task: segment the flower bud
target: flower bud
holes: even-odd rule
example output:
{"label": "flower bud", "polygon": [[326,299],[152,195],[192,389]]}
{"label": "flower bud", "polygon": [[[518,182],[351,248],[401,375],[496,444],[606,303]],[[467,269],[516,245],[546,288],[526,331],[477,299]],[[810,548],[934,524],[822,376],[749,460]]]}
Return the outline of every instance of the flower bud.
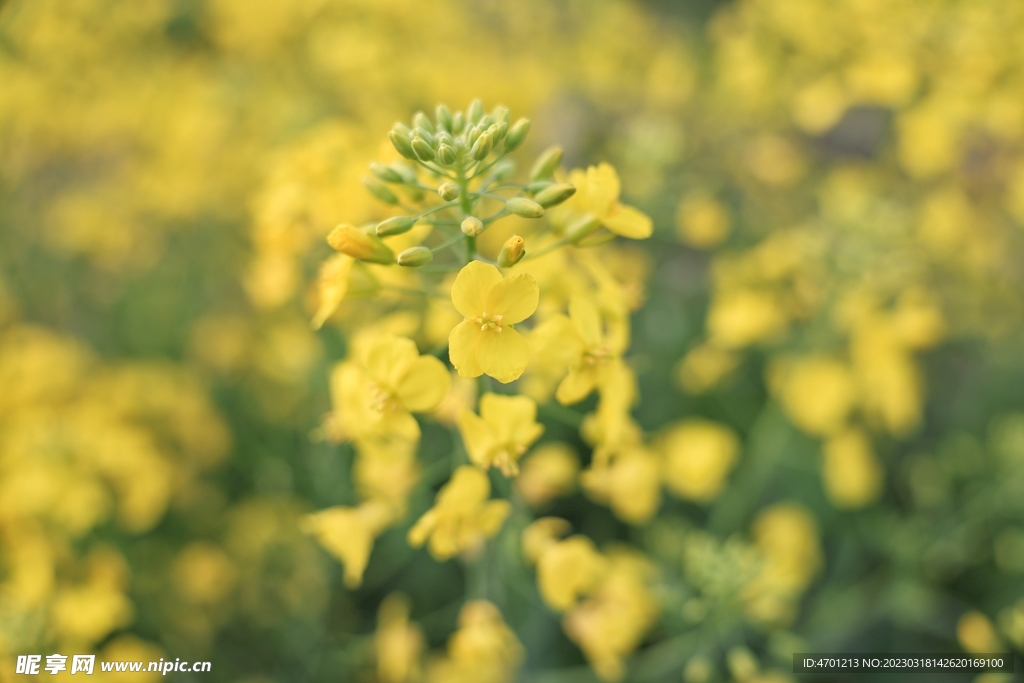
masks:
{"label": "flower bud", "polygon": [[439,127],[450,132],[453,126],[453,119],[452,114],[448,107],[442,103],[436,106],[436,119]]}
{"label": "flower bud", "polygon": [[456,112],[452,118],[451,132],[456,135],[460,134],[464,130],[466,122],[464,114],[461,112]]}
{"label": "flower bud", "polygon": [[404,182],[403,176],[397,172],[394,168],[378,162],[372,162],[370,165],[371,172],[378,178],[386,182],[399,183]]}
{"label": "flower bud", "polygon": [[525,255],[524,241],[522,237],[518,235],[513,235],[504,244],[498,256],[497,262],[499,266],[506,268],[514,265],[520,261]]}
{"label": "flower bud", "polygon": [[437,143],[435,135],[427,129],[420,127],[416,127],[412,132],[412,136],[413,141],[417,137],[422,138],[426,143],[432,147],[436,147]]}
{"label": "flower bud", "polygon": [[445,201],[452,201],[458,198],[460,194],[460,189],[458,185],[450,181],[441,184],[437,191],[440,198]]}
{"label": "flower bud", "polygon": [[497,144],[502,140],[508,129],[508,125],[501,122],[490,125],[487,131],[490,136],[491,136],[493,144]]}
{"label": "flower bud", "polygon": [[413,217],[401,216],[397,216],[388,219],[378,224],[375,230],[376,235],[383,237],[400,234],[407,232],[416,224],[417,219]]}
{"label": "flower bud", "polygon": [[388,137],[397,152],[402,156],[409,159],[415,159],[415,154],[411,145],[411,138],[408,134],[396,127],[389,132]]}
{"label": "flower bud", "polygon": [[495,122],[505,124],[506,130],[510,122],[510,112],[508,108],[503,106],[497,106],[491,116]]}
{"label": "flower bud", "polygon": [[490,152],[492,148],[492,136],[487,132],[483,132],[473,146],[471,152],[472,157],[477,160],[483,160]]}
{"label": "flower bud", "polygon": [[411,267],[418,267],[429,263],[433,260],[433,255],[429,248],[421,246],[417,246],[405,250],[398,255],[397,261],[400,266]]}
{"label": "flower bud", "polygon": [[558,205],[565,201],[576,193],[576,187],[568,183],[558,183],[550,186],[542,190],[535,195],[535,201],[543,207],[548,208]]}
{"label": "flower bud", "polygon": [[439,146],[437,154],[437,159],[441,164],[446,166],[454,164],[457,160],[457,153],[454,147],[442,142]]}
{"label": "flower bud", "polygon": [[562,159],[563,151],[561,147],[556,145],[548,148],[536,160],[531,170],[530,175],[530,180],[538,180],[551,177],[560,164]]}
{"label": "flower bud", "polygon": [[528,218],[541,218],[544,214],[544,207],[534,201],[524,197],[515,197],[507,201],[505,205],[509,212],[521,217]]}
{"label": "flower bud", "polygon": [[507,179],[514,172],[516,165],[514,161],[510,159],[504,159],[493,167],[491,172],[495,181],[502,181]]}
{"label": "flower bud", "polygon": [[327,240],[331,247],[342,253],[363,261],[384,264],[392,264],[395,260],[393,252],[377,237],[364,232],[352,226],[343,224],[338,226],[328,235]]}
{"label": "flower bud", "polygon": [[424,162],[432,161],[435,157],[435,152],[428,142],[419,136],[413,138],[411,145],[416,158]]}
{"label": "flower bud", "polygon": [[484,114],[483,106],[480,100],[476,98],[470,105],[467,112],[467,116],[468,122],[475,125],[483,118]]}
{"label": "flower bud", "polygon": [[466,235],[470,237],[475,237],[482,233],[484,226],[481,220],[474,216],[469,216],[462,221],[461,226],[461,231]]}
{"label": "flower bud", "polygon": [[412,121],[414,128],[420,128],[430,132],[434,132],[434,126],[428,117],[421,111],[415,114]]}
{"label": "flower bud", "polygon": [[471,145],[475,143],[480,136],[486,129],[486,127],[479,124],[477,124],[468,129],[465,136],[467,144]]}
{"label": "flower bud", "polygon": [[367,190],[381,201],[390,204],[397,204],[399,200],[396,194],[381,181],[374,177],[364,177],[362,181]]}
{"label": "flower bud", "polygon": [[530,128],[530,121],[525,118],[521,118],[509,129],[505,137],[504,146],[506,152],[511,152],[519,148],[525,140]]}
{"label": "flower bud", "polygon": [[418,181],[416,170],[413,165],[401,163],[391,164],[391,167],[397,174],[401,176],[403,182],[410,185],[415,185]]}

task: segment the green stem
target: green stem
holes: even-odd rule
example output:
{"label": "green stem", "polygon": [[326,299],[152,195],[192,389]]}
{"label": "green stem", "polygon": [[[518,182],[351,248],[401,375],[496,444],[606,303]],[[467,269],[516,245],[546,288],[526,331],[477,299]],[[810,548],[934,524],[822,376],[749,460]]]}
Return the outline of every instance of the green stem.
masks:
{"label": "green stem", "polygon": [[448,241],[441,244],[431,249],[431,253],[436,253],[450,247],[467,238],[467,235],[461,234],[453,238]]}

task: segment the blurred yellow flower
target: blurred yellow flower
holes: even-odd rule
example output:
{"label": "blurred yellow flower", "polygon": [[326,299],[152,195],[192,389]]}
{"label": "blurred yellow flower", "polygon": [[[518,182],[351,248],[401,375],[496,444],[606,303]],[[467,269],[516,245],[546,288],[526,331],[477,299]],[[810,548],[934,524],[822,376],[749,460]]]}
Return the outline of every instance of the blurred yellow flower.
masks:
{"label": "blurred yellow flower", "polygon": [[712,344],[706,343],[692,348],[677,365],[675,369],[675,375],[679,383],[686,392],[693,394],[701,394],[713,388],[733,371],[739,364],[740,358],[737,354],[717,347]]}
{"label": "blurred yellow flower", "polygon": [[344,582],[347,587],[356,588],[361,584],[364,571],[372,549],[374,538],[385,528],[394,521],[394,510],[383,502],[370,501],[355,508],[340,506],[325,509],[305,517],[301,524],[303,531],[314,536],[323,547],[345,565]]}
{"label": "blurred yellow flower", "polygon": [[504,622],[498,609],[490,602],[483,600],[474,600],[464,604],[459,614],[458,629],[448,640],[447,658],[436,662],[432,665],[427,677],[429,683],[512,683],[524,656],[524,648],[515,634]]}
{"label": "blurred yellow flower", "polygon": [[380,683],[418,683],[422,676],[420,660],[425,646],[423,634],[417,626],[409,621],[410,602],[406,596],[398,593],[392,593],[383,600],[378,609],[377,628],[373,640],[377,664],[377,678]]}
{"label": "blurred yellow flower", "polygon": [[741,289],[734,291],[716,294],[712,302],[707,319],[707,326],[711,342],[724,349],[738,349],[760,342],[777,338],[784,330],[788,323],[787,317],[777,298],[771,292]]}
{"label": "blurred yellow flower", "polygon": [[577,192],[565,202],[551,211],[551,221],[560,226],[569,239],[580,239],[602,226],[614,234],[632,239],[645,239],[653,233],[653,223],[648,216],[634,207],[619,202],[621,186],[617,172],[610,164],[603,162],[596,166],[591,166],[586,169],[574,169],[569,173],[568,182],[577,187]]}
{"label": "blurred yellow flower", "polygon": [[523,462],[520,474],[516,480],[516,489],[527,504],[534,508],[542,507],[557,497],[567,495],[574,489],[580,468],[580,462],[575,452],[566,444],[558,442],[541,444]]}
{"label": "blurred yellow flower", "polygon": [[957,640],[966,651],[975,654],[989,654],[1003,652],[1005,647],[994,626],[988,617],[979,611],[973,610],[962,615],[958,621],[956,627]]}
{"label": "blurred yellow flower", "polygon": [[577,535],[549,544],[541,553],[537,562],[537,572],[538,588],[542,597],[547,605],[556,611],[565,612],[594,587],[606,569],[606,561],[596,549],[592,541],[587,536]]}
{"label": "blurred yellow flower", "polygon": [[658,457],[648,449],[638,446],[625,447],[602,463],[594,465],[581,474],[581,483],[590,498],[609,505],[617,517],[631,524],[645,524],[656,514],[661,502],[661,469]]}
{"label": "blurred yellow flower", "polygon": [[474,549],[487,538],[495,536],[511,512],[511,504],[505,500],[488,500],[490,493],[490,483],[486,474],[478,468],[471,466],[461,466],[453,474],[448,483],[443,486],[437,495],[434,506],[423,515],[408,532],[408,542],[415,548],[428,542],[428,549],[436,559],[443,560],[455,556],[460,552]]}
{"label": "blurred yellow flower", "polygon": [[833,504],[841,508],[857,508],[865,506],[877,499],[883,488],[883,471],[872,449],[868,436],[860,430],[849,429],[832,436],[824,443],[822,473],[826,491]]}
{"label": "blurred yellow flower", "polygon": [[712,197],[696,194],[685,198],[680,204],[675,217],[677,233],[683,243],[698,249],[712,249],[725,241],[730,231],[730,217],[724,206]]}
{"label": "blurred yellow flower", "polygon": [[808,433],[821,436],[832,434],[843,427],[856,401],[856,387],[853,376],[846,364],[834,359],[825,357],[808,357],[787,362],[783,360],[778,367],[772,369],[773,374],[778,373],[778,394],[784,410],[794,424]]}
{"label": "blurred yellow flower", "polygon": [[731,430],[721,425],[702,419],[690,419],[671,425],[660,441],[660,449],[664,457],[663,473],[666,485],[670,491],[680,497],[702,503],[710,502],[719,494],[726,482],[726,478],[736,463],[739,447],[738,439]]}
{"label": "blurred yellow flower", "polygon": [[470,459],[475,464],[485,470],[496,465],[507,478],[519,474],[518,460],[543,432],[543,426],[536,422],[536,402],[525,396],[509,396],[487,393],[480,398],[479,415],[465,409],[459,416],[458,425]]}
{"label": "blurred yellow flower", "polygon": [[521,546],[524,559],[532,566],[536,565],[545,552],[571,531],[571,524],[566,520],[555,517],[543,517],[535,520],[523,530],[521,537]]}
{"label": "blurred yellow flower", "polygon": [[449,338],[449,352],[451,360],[461,376],[474,377],[487,374],[504,383],[519,379],[529,362],[529,348],[524,338],[513,326],[532,315],[538,306],[539,290],[536,282],[530,274],[523,273],[504,279],[496,267],[473,260],[461,270],[452,287],[452,300],[456,309],[466,318],[451,331]]}

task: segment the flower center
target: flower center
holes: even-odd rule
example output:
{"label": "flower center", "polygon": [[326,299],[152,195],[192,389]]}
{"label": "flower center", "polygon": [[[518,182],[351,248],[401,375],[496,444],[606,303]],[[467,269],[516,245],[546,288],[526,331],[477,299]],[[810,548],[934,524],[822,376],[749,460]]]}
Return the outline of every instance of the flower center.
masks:
{"label": "flower center", "polygon": [[370,407],[374,410],[381,413],[395,411],[398,406],[398,402],[392,393],[377,383],[372,383],[369,389],[370,397]]}
{"label": "flower center", "polygon": [[612,356],[611,350],[606,346],[599,346],[587,350],[584,354],[584,363],[589,366],[608,363]]}
{"label": "flower center", "polygon": [[503,316],[499,314],[490,315],[484,311],[481,315],[475,318],[475,322],[481,325],[480,330],[485,331],[492,330],[501,333],[503,328],[502,323]]}

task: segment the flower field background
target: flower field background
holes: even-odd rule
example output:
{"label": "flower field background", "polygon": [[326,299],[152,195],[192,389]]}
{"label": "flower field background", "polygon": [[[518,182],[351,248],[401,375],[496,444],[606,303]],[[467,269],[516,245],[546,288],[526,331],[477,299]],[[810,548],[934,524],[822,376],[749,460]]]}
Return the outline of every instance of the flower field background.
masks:
{"label": "flower field background", "polygon": [[[0,682],[14,681],[16,655],[93,652],[108,660],[210,660],[212,672],[171,677],[246,682],[512,683],[791,681],[793,652],[1020,652],[1024,647],[1024,39],[1024,4],[957,0],[500,1],[417,0],[0,0]],[[159,674],[94,674],[153,681]]]}

